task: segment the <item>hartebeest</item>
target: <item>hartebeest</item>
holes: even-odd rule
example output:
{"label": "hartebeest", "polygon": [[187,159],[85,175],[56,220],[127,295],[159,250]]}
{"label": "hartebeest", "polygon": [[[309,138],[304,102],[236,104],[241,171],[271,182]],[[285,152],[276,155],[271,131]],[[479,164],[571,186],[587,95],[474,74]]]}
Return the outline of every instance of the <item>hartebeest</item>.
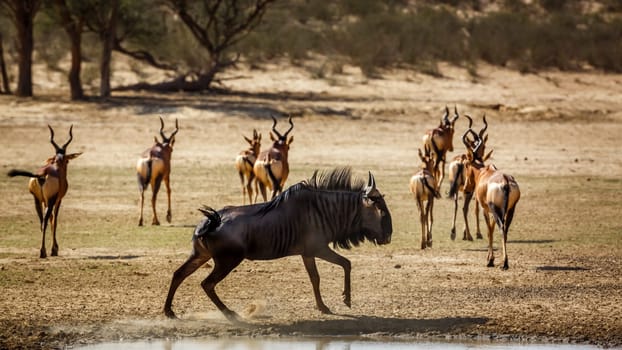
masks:
{"label": "hartebeest", "polygon": [[[500,171],[493,165],[485,165],[482,148],[485,142],[482,137],[469,128],[463,136],[463,141],[468,151],[468,161],[465,165],[466,175],[465,187],[474,186],[476,200],[482,207],[485,221],[488,228],[488,267],[494,267],[494,254],[492,244],[495,222],[499,227],[502,233],[503,267],[504,271],[509,268],[506,244],[508,232],[512,221],[516,205],[520,198],[520,190],[517,182],[513,177]],[[473,145],[465,140],[468,132],[477,137]]]}
{"label": "hartebeest", "polygon": [[[34,198],[35,207],[40,221],[40,226],[42,234],[42,242],[40,252],[40,258],[46,258],[45,236],[47,227],[49,221],[52,227],[53,243],[51,253],[52,256],[58,256],[58,245],[56,236],[56,232],[58,220],[58,215],[62,200],[66,194],[68,189],[67,172],[68,161],[77,157],[83,153],[66,154],[67,147],[73,139],[72,130],[73,124],[70,128],[69,133],[69,140],[60,148],[54,140],[54,130],[48,125],[51,134],[50,141],[55,149],[55,156],[47,160],[45,165],[40,168],[34,173],[14,169],[8,172],[8,176],[12,177],[17,176],[23,176],[30,177],[29,185],[29,189]],[[44,217],[43,215],[43,209],[46,209]]]}
{"label": "hartebeest", "polygon": [[[433,173],[435,159],[430,154],[427,148],[424,156],[419,148],[418,154],[422,162],[422,169],[411,177],[409,185],[410,192],[413,194],[419,211],[422,234],[421,239],[421,249],[432,246],[432,236],[433,210],[434,198],[440,198],[440,194],[436,188],[436,182]],[[423,202],[426,202],[425,207]]]}
{"label": "hartebeest", "polygon": [[438,127],[434,129],[428,130],[422,138],[424,147],[429,149],[433,152],[435,161],[433,174],[435,179],[437,180],[437,185],[436,189],[439,190],[445,175],[446,152],[453,152],[453,144],[454,126],[456,121],[459,117],[456,106],[454,110],[454,116],[450,121],[449,116],[449,111],[448,107],[445,107],[445,113]]}
{"label": "hartebeest", "polygon": [[[459,192],[464,192],[464,201],[462,210],[465,224],[465,228],[463,232],[463,240],[473,240],[470,230],[468,220],[468,211],[470,203],[474,190],[474,184],[467,188],[464,187],[466,178],[465,169],[464,171],[465,164],[468,160],[467,154],[463,154],[455,156],[448,166],[449,170],[449,179],[450,183],[449,198],[454,199],[454,212],[450,237],[453,241],[456,236],[456,221],[458,206]],[[476,201],[474,208],[477,229],[476,234],[477,239],[483,239],[480,229],[479,210],[479,204]],[[484,127],[479,134],[483,139],[483,144],[478,152],[483,154],[487,136],[482,136],[488,126],[484,115]],[[464,115],[469,121],[469,130],[472,126],[472,118],[468,115]],[[468,143],[471,147],[474,147],[474,141],[466,139],[464,141]],[[492,151],[482,158],[484,162],[491,156]]]}
{"label": "hartebeest", "polygon": [[253,191],[251,186],[255,176],[253,171],[253,167],[256,161],[260,151],[261,141],[261,134],[254,129],[253,132],[253,137],[251,140],[245,136],[242,137],[249,143],[249,149],[240,152],[236,158],[235,165],[239,175],[242,187],[243,203],[245,204],[246,195],[248,192],[249,204],[253,204],[253,198],[252,200]]}
{"label": "hartebeest", "polygon": [[157,136],[154,137],[155,144],[144,152],[142,157],[138,160],[136,165],[138,185],[140,193],[140,209],[139,226],[143,225],[144,192],[149,185],[151,185],[152,191],[152,199],[151,199],[153,214],[152,225],[159,225],[160,223],[157,217],[156,210],[156,202],[157,196],[162,180],[164,180],[167,192],[168,200],[168,206],[166,220],[170,223],[172,218],[171,207],[170,173],[171,169],[171,159],[176,133],[179,131],[178,120],[175,120],[175,129],[168,138],[163,132],[164,126],[164,120],[160,117],[161,126],[160,131],[162,142],[158,140]]}
{"label": "hartebeest", "polygon": [[272,130],[277,137],[270,132],[270,137],[273,143],[269,149],[261,152],[254,165],[253,169],[259,189],[264,200],[267,201],[266,188],[272,189],[272,198],[276,197],[277,194],[281,193],[289,173],[288,154],[289,148],[294,139],[292,135],[288,140],[288,135],[292,130],[294,126],[290,115],[289,120],[290,127],[282,136],[276,129],[277,121],[272,115],[273,123]]}

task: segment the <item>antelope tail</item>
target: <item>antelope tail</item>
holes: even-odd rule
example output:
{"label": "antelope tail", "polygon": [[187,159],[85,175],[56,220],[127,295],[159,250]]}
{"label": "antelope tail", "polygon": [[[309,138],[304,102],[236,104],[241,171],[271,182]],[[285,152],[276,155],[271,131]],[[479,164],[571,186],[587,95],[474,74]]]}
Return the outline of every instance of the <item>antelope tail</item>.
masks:
{"label": "antelope tail", "polygon": [[269,160],[264,166],[269,177],[273,184],[273,190],[275,193],[279,191],[280,189],[280,182],[276,177],[273,172],[270,165],[270,164]]}
{"label": "antelope tail", "polygon": [[15,169],[11,169],[7,174],[10,177],[21,176],[33,178],[38,178],[42,177],[42,176],[34,174],[30,172],[22,170]]}
{"label": "antelope tail", "polygon": [[493,215],[501,232],[501,233],[505,232],[506,213],[508,212],[508,206],[510,190],[509,180],[504,174],[504,183],[502,187],[503,195],[503,202],[501,208],[497,206],[493,203],[489,203],[489,205],[492,209]]}
{"label": "antelope tail", "polygon": [[441,194],[434,188],[429,184],[425,176],[423,177],[421,177],[423,185],[432,193],[435,198],[441,198]]}
{"label": "antelope tail", "polygon": [[449,198],[453,198],[457,193],[458,189],[458,183],[460,178],[461,178],[464,166],[464,164],[460,163],[459,162],[456,173],[452,182],[450,185],[450,188],[448,196]]}
{"label": "antelope tail", "polygon": [[145,177],[143,177],[139,174],[137,174],[137,178],[140,190],[144,190],[149,184],[151,179],[152,173],[152,159],[148,159],[146,162],[146,170]]}

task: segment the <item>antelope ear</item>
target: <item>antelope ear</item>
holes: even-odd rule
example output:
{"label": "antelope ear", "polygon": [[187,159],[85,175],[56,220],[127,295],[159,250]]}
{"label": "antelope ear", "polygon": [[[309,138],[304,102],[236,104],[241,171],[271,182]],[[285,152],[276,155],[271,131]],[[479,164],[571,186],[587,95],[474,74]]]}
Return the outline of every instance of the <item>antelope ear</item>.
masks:
{"label": "antelope ear", "polygon": [[483,161],[487,161],[491,156],[494,150],[490,150],[488,153],[488,154],[485,155],[483,159]]}
{"label": "antelope ear", "polygon": [[154,136],[154,141],[157,145],[158,144],[160,143],[158,139],[157,140],[157,136]]}
{"label": "antelope ear", "polygon": [[82,154],[82,152],[77,152],[79,153],[73,153],[65,156],[68,160],[72,160],[72,159],[76,158]]}
{"label": "antelope ear", "polygon": [[259,141],[261,141],[262,135],[263,134],[259,133],[257,139]]}
{"label": "antelope ear", "polygon": [[276,141],[277,140],[273,134],[271,133],[273,132],[269,132],[270,136],[270,138],[272,141]]}
{"label": "antelope ear", "polygon": [[250,144],[252,144],[252,140],[243,135],[243,138]]}
{"label": "antelope ear", "polygon": [[289,145],[293,142],[294,138],[294,136],[291,136],[287,142],[287,145]]}

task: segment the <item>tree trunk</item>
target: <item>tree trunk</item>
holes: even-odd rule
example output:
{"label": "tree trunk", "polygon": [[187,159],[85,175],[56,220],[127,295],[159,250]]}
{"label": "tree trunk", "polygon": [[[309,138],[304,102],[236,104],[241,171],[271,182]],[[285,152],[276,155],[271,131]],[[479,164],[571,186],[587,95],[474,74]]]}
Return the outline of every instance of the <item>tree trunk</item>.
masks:
{"label": "tree trunk", "polygon": [[65,0],[56,0],[56,4],[60,15],[62,24],[69,37],[71,44],[71,66],[68,78],[70,86],[71,100],[79,100],[84,98],[84,94],[80,78],[82,60],[81,55],[81,41],[82,23],[81,19],[73,19],[67,6]]}
{"label": "tree trunk", "polygon": [[32,77],[32,58],[34,46],[33,25],[36,8],[32,1],[17,1],[16,12],[16,23],[18,39],[18,82],[16,92],[16,96],[23,97],[29,97],[33,96]]}
{"label": "tree trunk", "polygon": [[110,83],[111,73],[111,58],[114,45],[116,25],[118,10],[118,0],[112,0],[111,5],[112,7],[110,17],[105,30],[102,36],[102,56],[100,66],[100,97],[109,97],[111,94],[111,87]]}
{"label": "tree trunk", "polygon": [[2,37],[2,33],[0,33],[0,69],[2,77],[2,93],[9,94],[11,93],[10,88],[6,66],[4,58],[3,46]]}

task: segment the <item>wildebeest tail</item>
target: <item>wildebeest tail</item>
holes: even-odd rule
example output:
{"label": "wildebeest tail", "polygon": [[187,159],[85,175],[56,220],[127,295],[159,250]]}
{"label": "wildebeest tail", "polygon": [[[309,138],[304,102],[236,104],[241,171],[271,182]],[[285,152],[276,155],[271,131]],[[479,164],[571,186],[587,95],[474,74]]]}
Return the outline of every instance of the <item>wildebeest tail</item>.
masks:
{"label": "wildebeest tail", "polygon": [[211,232],[214,232],[219,225],[220,227],[221,221],[221,216],[217,211],[212,208],[208,206],[204,206],[198,210],[203,213],[206,217],[204,221],[196,228],[194,235],[198,237],[201,237]]}
{"label": "wildebeest tail", "polygon": [[457,166],[457,170],[452,182],[451,182],[450,186],[449,195],[448,193],[449,198],[452,198],[457,194],[458,188],[459,179],[462,177],[462,173],[464,168],[464,164],[458,162]]}

